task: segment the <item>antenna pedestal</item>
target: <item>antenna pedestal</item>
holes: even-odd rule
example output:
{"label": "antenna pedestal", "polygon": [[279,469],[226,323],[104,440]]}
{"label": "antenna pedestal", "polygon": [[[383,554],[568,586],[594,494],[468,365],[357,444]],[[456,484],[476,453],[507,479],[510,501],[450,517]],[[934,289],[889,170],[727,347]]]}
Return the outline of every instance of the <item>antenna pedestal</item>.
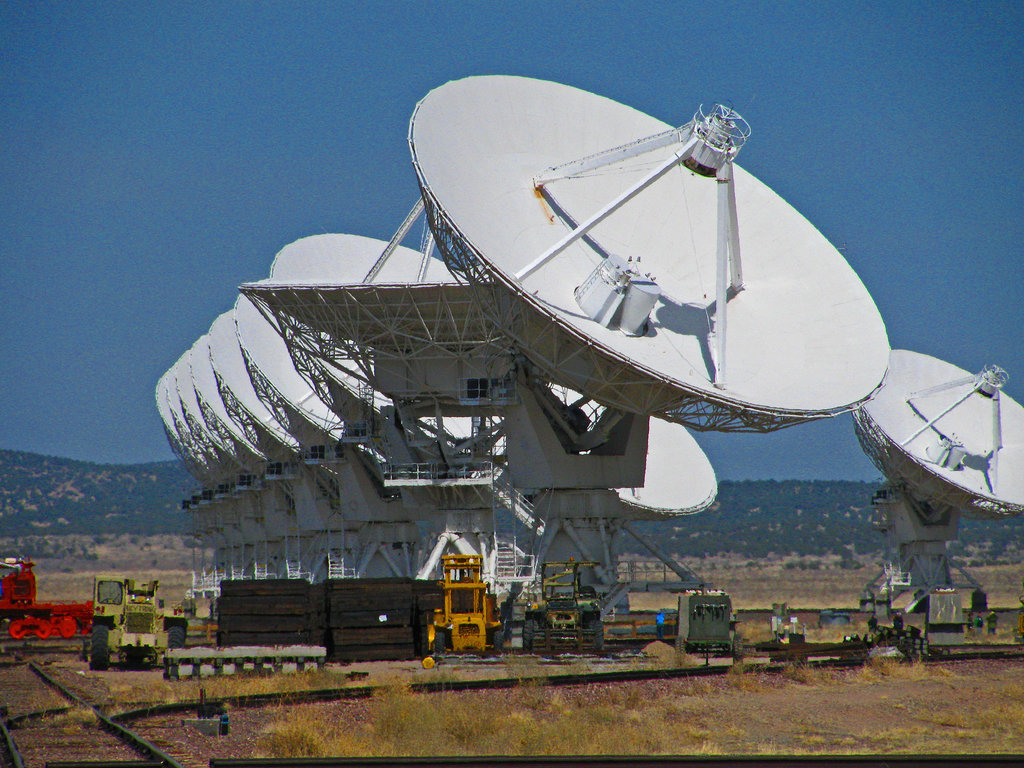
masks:
{"label": "antenna pedestal", "polygon": [[489,583],[494,583],[495,557],[495,542],[493,510],[489,506],[485,509],[445,510],[443,528],[437,535],[436,541],[416,575],[416,579],[436,579],[440,577],[438,569],[442,556],[449,554],[480,555],[483,560],[483,579]]}
{"label": "antenna pedestal", "polygon": [[884,570],[865,588],[875,595],[887,597],[890,604],[905,596],[910,598],[905,610],[912,610],[921,599],[937,588],[958,588],[981,589],[980,584],[952,561],[947,552],[947,543],[957,537],[961,512],[956,507],[918,502],[901,489],[888,487],[876,493],[872,503],[876,512],[875,526],[887,536],[888,550],[893,567]]}

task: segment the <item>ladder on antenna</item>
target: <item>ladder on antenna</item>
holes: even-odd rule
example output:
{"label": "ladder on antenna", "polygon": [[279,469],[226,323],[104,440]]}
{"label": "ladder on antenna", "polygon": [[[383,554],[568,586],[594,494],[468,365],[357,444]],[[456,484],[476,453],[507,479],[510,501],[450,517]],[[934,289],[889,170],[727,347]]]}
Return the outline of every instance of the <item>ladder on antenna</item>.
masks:
{"label": "ladder on antenna", "polygon": [[358,442],[365,443],[379,436],[379,425],[375,408],[375,394],[373,388],[367,384],[360,382],[356,389],[356,397],[359,404],[359,416],[357,420],[348,421],[344,424],[343,441],[348,442]]}

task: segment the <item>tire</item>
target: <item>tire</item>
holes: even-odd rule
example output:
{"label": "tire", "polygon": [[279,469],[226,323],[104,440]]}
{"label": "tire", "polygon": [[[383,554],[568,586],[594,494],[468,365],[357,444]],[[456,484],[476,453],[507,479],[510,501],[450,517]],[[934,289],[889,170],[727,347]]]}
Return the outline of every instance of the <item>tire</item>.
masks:
{"label": "tire", "polygon": [[594,633],[593,650],[597,653],[602,653],[604,649],[604,643],[605,639],[603,626],[603,622],[599,619],[591,623],[591,628]]}
{"label": "tire", "polygon": [[522,646],[525,652],[532,652],[534,644],[534,639],[536,632],[536,623],[534,619],[527,619],[524,623],[522,631]]}
{"label": "tire", "polygon": [[78,626],[76,620],[70,616],[62,616],[58,623],[58,629],[60,636],[64,639],[71,639],[78,631]]}
{"label": "tire", "polygon": [[89,667],[93,670],[105,670],[109,668],[110,661],[108,644],[109,636],[109,628],[105,625],[100,624],[93,627],[91,637],[90,646]]}
{"label": "tire", "polygon": [[8,632],[11,637],[16,640],[24,639],[26,632],[23,619],[15,619],[10,622],[8,629]]}
{"label": "tire", "polygon": [[439,630],[436,630],[434,640],[434,652],[438,654],[442,654],[446,652],[447,649],[445,633]]}
{"label": "tire", "polygon": [[40,639],[47,639],[53,634],[53,626],[49,620],[44,619],[40,619],[35,629],[36,636]]}
{"label": "tire", "polygon": [[185,628],[180,626],[173,626],[168,629],[168,649],[184,648],[186,636]]}
{"label": "tire", "polygon": [[503,629],[498,626],[493,635],[493,648],[496,653],[500,653],[503,651],[505,639]]}

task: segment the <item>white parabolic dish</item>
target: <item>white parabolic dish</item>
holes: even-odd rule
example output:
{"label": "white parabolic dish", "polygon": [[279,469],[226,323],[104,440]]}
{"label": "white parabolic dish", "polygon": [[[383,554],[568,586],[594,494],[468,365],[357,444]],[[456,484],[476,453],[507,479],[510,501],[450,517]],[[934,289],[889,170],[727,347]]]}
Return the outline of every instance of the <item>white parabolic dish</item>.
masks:
{"label": "white parabolic dish", "polygon": [[[553,379],[618,408],[649,413],[662,412],[695,428],[765,430],[849,410],[870,396],[884,376],[889,348],[882,319],[862,283],[838,251],[804,218],[764,184],[734,165],[744,288],[728,301],[728,375],[723,387],[716,387],[708,340],[714,313],[718,202],[715,181],[677,166],[590,231],[591,243],[582,238],[522,280],[516,275],[572,229],[536,190],[533,179],[550,168],[672,129],[663,122],[603,97],[563,85],[518,77],[475,77],[448,83],[430,92],[417,107],[410,126],[410,147],[437,245],[451,268],[477,282],[493,279],[509,290],[520,306],[493,311],[499,326]],[[600,325],[581,311],[573,293],[604,258],[596,246],[623,259],[640,259],[644,273],[651,273],[662,292],[645,335],[632,337]],[[571,219],[579,224],[681,148],[677,143],[544,186]]]}
{"label": "white parabolic dish", "polygon": [[[271,412],[259,398],[253,387],[245,364],[236,330],[235,310],[221,314],[210,327],[210,361],[222,384],[237,401],[245,415],[239,414],[242,419],[247,416],[260,424],[265,432],[283,448],[293,451],[298,450],[298,443],[276,420]],[[241,296],[236,302],[236,308],[240,302],[248,302]]]}
{"label": "white parabolic dish", "polygon": [[[886,381],[875,397],[855,414],[856,431],[867,454],[891,482],[902,483],[911,495],[921,501],[947,504],[975,517],[1000,518],[1024,513],[1024,407],[1000,392],[997,411],[992,397],[974,391],[975,377],[957,366],[929,356],[904,350],[892,350]],[[940,448],[943,437],[963,449],[951,462]],[[998,414],[1002,446],[993,457],[994,415]],[[965,397],[962,402],[943,416],[944,412]],[[934,427],[923,428],[935,418]],[[957,381],[956,386],[942,386]]]}

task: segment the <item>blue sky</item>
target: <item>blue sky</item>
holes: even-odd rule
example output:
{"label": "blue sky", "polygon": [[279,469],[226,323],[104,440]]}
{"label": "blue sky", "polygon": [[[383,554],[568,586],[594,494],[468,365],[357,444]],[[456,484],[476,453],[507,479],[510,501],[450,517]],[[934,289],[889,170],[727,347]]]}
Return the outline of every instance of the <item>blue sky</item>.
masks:
{"label": "blue sky", "polygon": [[[879,305],[893,346],[932,354],[974,371],[992,361],[1010,371],[1009,395],[1024,400],[1024,302],[1021,297],[1024,84],[1019,54],[1022,3],[744,3],[725,7],[706,3],[288,3],[0,3],[0,431],[0,447],[99,461],[136,462],[171,459],[153,401],[156,380],[235,298],[238,283],[265,277],[276,250],[301,236],[340,231],[388,239],[416,197],[405,134],[414,104],[429,90],[451,79],[477,74],[516,74],[555,80],[614,98],[673,124],[683,124],[701,102],[726,101],[748,118],[754,132],[739,161],[783,196],[843,251]],[[721,478],[875,478],[846,417],[769,436],[698,435]]]}

